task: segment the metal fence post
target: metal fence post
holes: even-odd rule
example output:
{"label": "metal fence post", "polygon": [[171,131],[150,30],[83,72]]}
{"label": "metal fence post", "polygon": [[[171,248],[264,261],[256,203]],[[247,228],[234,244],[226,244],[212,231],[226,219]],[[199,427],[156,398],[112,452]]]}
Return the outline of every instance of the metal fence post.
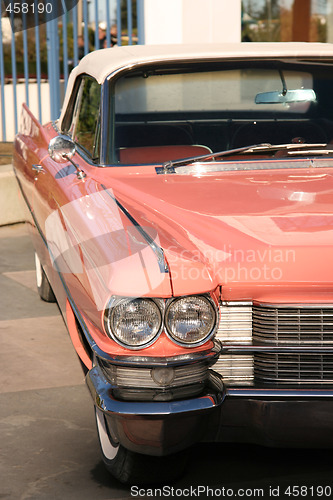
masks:
{"label": "metal fence post", "polygon": [[36,65],[36,74],[37,84],[38,114],[39,120],[42,124],[42,115],[41,92],[41,68],[40,45],[40,34],[38,20],[38,11],[37,6],[38,0],[34,0],[34,5],[35,35],[35,43]]}
{"label": "metal fence post", "polygon": [[127,0],[127,12],[128,18],[127,16],[128,34],[128,44],[131,45],[132,45],[132,33],[133,29],[132,22],[132,0]]}
{"label": "metal fence post", "polygon": [[122,30],[121,15],[121,0],[117,0],[117,9],[116,13],[117,17],[117,44],[119,47],[122,43],[121,34]]}
{"label": "metal fence post", "polygon": [[87,0],[83,0],[83,20],[84,26],[83,30],[84,34],[84,54],[86,55],[89,51],[89,45],[88,26],[88,4]]}
{"label": "metal fence post", "polygon": [[63,11],[62,20],[62,26],[63,48],[63,70],[65,87],[66,89],[68,78],[68,55],[67,24],[67,15],[66,6],[64,0],[62,0]]}
{"label": "metal fence post", "polygon": [[55,120],[58,118],[60,111],[60,81],[59,58],[59,48],[58,25],[58,18],[50,20],[46,23],[47,41],[47,56],[48,74],[50,97],[50,106],[51,120]]}
{"label": "metal fence post", "polygon": [[73,55],[74,65],[75,67],[78,63],[78,5],[80,5],[80,2],[79,4],[74,6],[72,14],[73,32]]}
{"label": "metal fence post", "polygon": [[29,76],[28,55],[28,47],[27,26],[27,22],[26,15],[23,11],[22,13],[23,35],[24,68],[25,91],[25,93],[26,104],[29,108]]}
{"label": "metal fence post", "polygon": [[96,0],[94,1],[95,21],[95,31],[94,38],[95,50],[97,50],[100,48],[99,31],[99,17],[98,4],[98,0]]}
{"label": "metal fence post", "polygon": [[137,0],[137,19],[138,39],[138,44],[142,45],[145,44],[145,40],[144,19],[144,0]]}
{"label": "metal fence post", "polygon": [[111,45],[111,39],[110,28],[111,30],[110,21],[110,7],[109,0],[105,0],[106,16],[107,29],[106,36],[107,47],[109,48]]}
{"label": "metal fence post", "polygon": [[1,114],[2,136],[2,141],[6,141],[6,118],[5,97],[5,93],[4,89],[5,81],[5,75],[4,62],[3,49],[2,26],[2,3],[0,0],[0,73],[1,95]]}
{"label": "metal fence post", "polygon": [[[17,79],[16,56],[16,46],[15,37],[14,33],[12,33],[11,40],[11,60],[12,64],[11,67],[12,71],[13,89],[13,97],[14,119],[14,131],[16,135],[18,128],[17,104]],[[10,17],[12,26],[14,26],[14,15],[12,10],[10,13]]]}

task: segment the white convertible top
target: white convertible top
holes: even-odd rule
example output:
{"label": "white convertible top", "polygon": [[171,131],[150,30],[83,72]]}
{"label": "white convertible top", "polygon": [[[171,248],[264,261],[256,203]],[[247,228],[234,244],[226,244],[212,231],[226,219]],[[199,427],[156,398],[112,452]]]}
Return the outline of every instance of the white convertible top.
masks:
{"label": "white convertible top", "polygon": [[333,58],[333,44],[299,42],[265,43],[244,42],[240,43],[208,44],[186,44],[144,45],[126,46],[97,50],[86,55],[71,73],[68,83],[60,120],[61,121],[69,100],[75,80],[79,74],[89,74],[102,84],[108,76],[124,68],[131,68],[138,64],[158,62],[156,61],[167,62],[186,60],[203,60],[243,58],[279,58],[283,57],[322,58]]}

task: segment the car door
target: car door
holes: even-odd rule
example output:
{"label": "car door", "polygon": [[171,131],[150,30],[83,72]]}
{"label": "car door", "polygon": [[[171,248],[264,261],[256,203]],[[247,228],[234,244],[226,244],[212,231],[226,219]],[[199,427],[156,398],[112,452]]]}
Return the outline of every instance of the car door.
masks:
{"label": "car door", "polygon": [[[98,157],[99,140],[100,92],[100,86],[94,79],[84,76],[76,87],[75,103],[70,121],[68,121],[68,129],[64,131],[75,143],[77,151],[73,158],[73,164],[69,161],[57,162],[48,155],[39,158],[39,162],[35,169],[33,208],[39,231],[38,252],[43,267],[53,286],[59,281],[58,272],[75,273],[80,273],[81,269],[78,257],[78,248],[73,242],[68,223],[64,218],[63,207],[67,207],[66,211],[68,215],[68,206],[77,200],[85,197],[94,191],[95,184],[91,179],[89,173],[94,163],[94,159]],[[60,257],[66,252],[67,269],[64,266],[64,260]],[[81,170],[85,173],[84,179],[77,173]],[[49,134],[50,140],[54,135],[54,128]],[[68,270],[68,262],[72,263]],[[57,135],[61,135],[59,131]]]}

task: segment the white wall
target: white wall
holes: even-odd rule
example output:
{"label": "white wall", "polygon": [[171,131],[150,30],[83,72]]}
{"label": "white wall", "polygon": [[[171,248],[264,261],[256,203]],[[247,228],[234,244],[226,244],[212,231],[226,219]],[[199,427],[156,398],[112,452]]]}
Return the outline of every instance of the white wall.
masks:
{"label": "white wall", "polygon": [[2,18],[1,19],[2,39],[2,41],[4,44],[9,43],[11,42],[12,36],[12,31],[10,21],[8,17],[4,17]]}
{"label": "white wall", "polygon": [[[14,97],[13,93],[14,89],[12,84],[5,84],[4,89],[5,96],[6,128],[6,141],[10,142],[13,141],[15,134],[14,107]],[[50,107],[49,84],[50,83],[44,82],[41,85],[41,100],[42,124],[50,120]],[[38,118],[38,88],[37,83],[29,83],[29,107],[32,113]],[[22,104],[26,102],[26,91],[24,82],[16,84],[18,124],[19,127],[22,105]],[[2,134],[2,128],[0,122],[0,141],[3,141]],[[1,115],[1,100],[0,102],[0,117]]]}
{"label": "white wall", "polygon": [[241,41],[241,0],[141,0],[143,4],[144,30],[145,35],[144,44],[182,43],[233,42],[237,42]]}

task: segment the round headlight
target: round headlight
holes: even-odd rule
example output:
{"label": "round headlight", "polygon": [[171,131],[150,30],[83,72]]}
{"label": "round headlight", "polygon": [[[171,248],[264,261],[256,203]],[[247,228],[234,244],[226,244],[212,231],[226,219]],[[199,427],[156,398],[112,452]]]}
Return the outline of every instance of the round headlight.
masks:
{"label": "round headlight", "polygon": [[208,339],[213,332],[217,321],[217,315],[213,304],[206,298],[202,296],[190,296],[177,299],[171,302],[166,311],[165,319],[166,323],[166,327],[169,334],[176,342],[188,345],[196,345],[201,344]]}
{"label": "round headlight", "polygon": [[146,346],[151,343],[160,332],[162,323],[162,318],[160,310],[157,304],[152,299],[138,298],[130,298],[126,299],[121,299],[112,304],[106,311],[105,317],[106,329],[107,333],[115,340],[124,345],[129,347],[136,348]]}

